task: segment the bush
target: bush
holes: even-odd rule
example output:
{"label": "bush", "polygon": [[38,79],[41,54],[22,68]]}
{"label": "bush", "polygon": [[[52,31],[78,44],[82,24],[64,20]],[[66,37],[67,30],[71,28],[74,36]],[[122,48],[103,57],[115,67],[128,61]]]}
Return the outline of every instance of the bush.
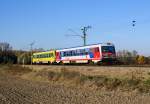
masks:
{"label": "bush", "polygon": [[144,56],[140,56],[137,58],[138,64],[145,64],[145,57]]}

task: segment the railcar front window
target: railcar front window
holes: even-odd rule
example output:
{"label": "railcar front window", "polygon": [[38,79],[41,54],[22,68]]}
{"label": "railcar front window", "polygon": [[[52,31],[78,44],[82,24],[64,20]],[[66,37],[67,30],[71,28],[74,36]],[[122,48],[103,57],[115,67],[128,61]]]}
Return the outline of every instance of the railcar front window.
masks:
{"label": "railcar front window", "polygon": [[108,52],[115,53],[115,48],[112,46],[102,46],[102,52]]}

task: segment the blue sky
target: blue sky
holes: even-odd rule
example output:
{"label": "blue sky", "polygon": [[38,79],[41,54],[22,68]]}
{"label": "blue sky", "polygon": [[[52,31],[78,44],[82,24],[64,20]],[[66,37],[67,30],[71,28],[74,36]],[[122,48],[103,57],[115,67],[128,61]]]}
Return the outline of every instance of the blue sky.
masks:
{"label": "blue sky", "polygon": [[[78,37],[74,37],[72,36],[68,37],[64,35],[69,34],[75,35],[69,29],[75,30],[78,34],[82,34],[81,27],[90,25],[92,28],[88,30],[87,35],[88,33],[87,42],[89,44],[111,42],[115,44],[117,50],[124,50],[122,49],[131,50],[137,50],[141,54],[150,55],[150,28],[149,30],[150,24],[150,0],[0,0],[0,42],[7,42],[11,44],[15,49],[23,49],[28,50],[31,42],[35,41],[34,48],[42,48],[46,49],[57,48],[64,48],[68,47],[79,46],[83,44],[82,38]],[[132,25],[132,21],[136,19],[136,24],[134,28]]]}

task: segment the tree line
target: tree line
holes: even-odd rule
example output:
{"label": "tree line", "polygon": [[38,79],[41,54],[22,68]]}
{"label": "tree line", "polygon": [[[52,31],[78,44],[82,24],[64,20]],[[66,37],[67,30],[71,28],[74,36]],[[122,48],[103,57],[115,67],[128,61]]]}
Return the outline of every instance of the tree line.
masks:
{"label": "tree line", "polygon": [[117,53],[117,57],[118,63],[128,65],[134,65],[132,64],[137,65],[138,64],[139,65],[146,64],[150,64],[150,56],[148,57],[141,55],[140,56],[136,50],[133,51],[123,50],[122,51],[118,51]]}
{"label": "tree line", "polygon": [[[12,48],[9,43],[0,43],[0,64],[4,63],[5,64],[9,63],[16,64],[30,64],[31,62],[31,53],[30,51],[14,50]],[[141,55],[139,55],[137,51],[133,50],[135,51],[121,50],[123,51],[119,51],[115,54],[117,55],[117,60],[118,64],[129,65],[139,65],[150,64],[150,56],[148,57]],[[41,48],[33,50],[33,52],[37,52],[42,51],[44,50]]]}

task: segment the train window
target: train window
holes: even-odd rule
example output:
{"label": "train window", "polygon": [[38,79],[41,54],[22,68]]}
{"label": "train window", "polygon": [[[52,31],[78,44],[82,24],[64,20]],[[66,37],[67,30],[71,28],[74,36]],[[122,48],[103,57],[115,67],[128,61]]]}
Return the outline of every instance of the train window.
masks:
{"label": "train window", "polygon": [[66,56],[66,52],[64,52],[64,56]]}
{"label": "train window", "polygon": [[77,52],[78,51],[74,50],[74,56],[77,56]]}
{"label": "train window", "polygon": [[69,51],[69,56],[72,56],[72,51]]}
{"label": "train window", "polygon": [[66,52],[67,56],[69,56],[69,52],[68,51]]}
{"label": "train window", "polygon": [[115,48],[112,46],[102,46],[102,52],[110,52],[115,53]]}
{"label": "train window", "polygon": [[44,58],[44,56],[45,55],[41,54],[41,58]]}
{"label": "train window", "polygon": [[52,57],[52,53],[50,53],[50,59]]}
{"label": "train window", "polygon": [[72,56],[72,51],[70,51],[70,56]]}
{"label": "train window", "polygon": [[63,52],[60,52],[60,56],[63,57]]}
{"label": "train window", "polygon": [[75,56],[75,50],[72,51],[72,56]]}
{"label": "train window", "polygon": [[67,56],[69,56],[69,51],[67,51]]}
{"label": "train window", "polygon": [[85,54],[85,52],[83,48],[82,53],[84,56]]}
{"label": "train window", "polygon": [[51,53],[51,57],[54,57],[54,55],[55,54]]}
{"label": "train window", "polygon": [[82,55],[85,55],[85,49],[82,49]]}

